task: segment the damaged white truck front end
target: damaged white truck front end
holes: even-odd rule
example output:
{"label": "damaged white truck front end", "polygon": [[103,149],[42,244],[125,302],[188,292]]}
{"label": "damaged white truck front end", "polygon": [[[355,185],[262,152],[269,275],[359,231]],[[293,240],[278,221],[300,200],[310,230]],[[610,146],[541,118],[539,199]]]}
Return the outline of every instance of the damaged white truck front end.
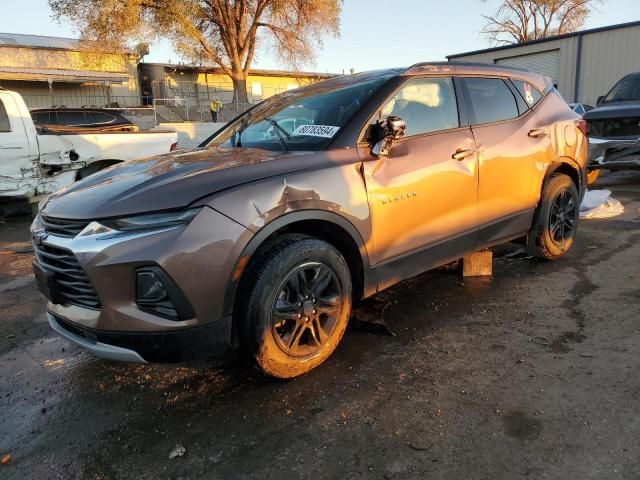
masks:
{"label": "damaged white truck front end", "polygon": [[43,131],[37,131],[22,97],[18,93],[0,89],[0,198],[31,198],[53,192],[73,182],[80,171],[90,165],[97,164],[102,168],[109,165],[142,157],[165,154],[176,148],[177,142],[177,132],[89,132],[85,133],[81,131],[60,133]]}

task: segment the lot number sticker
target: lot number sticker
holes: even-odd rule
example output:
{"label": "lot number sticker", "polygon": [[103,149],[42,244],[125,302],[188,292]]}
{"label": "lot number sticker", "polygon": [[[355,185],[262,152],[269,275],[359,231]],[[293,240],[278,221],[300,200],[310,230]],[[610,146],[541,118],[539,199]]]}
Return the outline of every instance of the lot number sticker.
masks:
{"label": "lot number sticker", "polygon": [[302,125],[294,130],[293,135],[296,136],[310,136],[326,138],[331,138],[337,133],[340,128],[336,126],[314,125]]}

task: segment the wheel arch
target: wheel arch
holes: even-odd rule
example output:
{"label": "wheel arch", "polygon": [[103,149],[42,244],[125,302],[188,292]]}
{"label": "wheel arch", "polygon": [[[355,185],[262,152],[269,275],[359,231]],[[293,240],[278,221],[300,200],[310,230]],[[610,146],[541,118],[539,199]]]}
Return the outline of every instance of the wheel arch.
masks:
{"label": "wheel arch", "polygon": [[256,233],[244,248],[234,267],[232,277],[228,283],[225,294],[223,311],[225,315],[232,315],[238,299],[238,286],[246,279],[246,275],[257,258],[256,253],[265,248],[279,236],[288,233],[301,233],[322,239],[333,245],[344,257],[352,276],[354,297],[354,301],[358,300],[375,287],[375,281],[370,273],[368,253],[362,236],[352,223],[342,216],[328,211],[304,210],[283,215],[265,226]]}
{"label": "wheel arch", "polygon": [[542,193],[549,179],[555,174],[561,173],[570,177],[573,181],[579,193],[580,199],[582,199],[584,189],[586,185],[584,174],[576,161],[568,157],[561,157],[549,165],[545,173],[540,190],[540,199],[537,205],[539,205],[542,198]]}

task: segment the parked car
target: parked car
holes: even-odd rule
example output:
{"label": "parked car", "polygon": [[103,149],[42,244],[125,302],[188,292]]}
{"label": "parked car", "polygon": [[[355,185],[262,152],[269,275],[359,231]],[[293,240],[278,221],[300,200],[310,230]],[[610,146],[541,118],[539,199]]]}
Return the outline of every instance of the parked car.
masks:
{"label": "parked car", "polygon": [[569,103],[569,105],[572,109],[572,110],[580,115],[584,115],[587,112],[594,109],[594,107],[590,105],[581,103]]}
{"label": "parked car", "polygon": [[[129,162],[92,176],[50,196],[31,228],[37,261],[33,266],[42,292],[49,299],[47,314],[51,327],[62,336],[106,358],[137,362],[184,361],[198,356],[218,354],[240,344],[265,373],[282,379],[301,375],[325,361],[341,341],[354,303],[398,282],[481,249],[522,238],[533,255],[552,260],[563,256],[572,246],[576,233],[579,205],[584,191],[587,147],[583,120],[567,106],[546,76],[488,65],[432,63],[334,78],[270,98],[226,125],[197,149]],[[294,130],[282,126],[300,123]]]}
{"label": "parked car", "polygon": [[53,192],[79,179],[118,163],[136,158],[168,153],[177,147],[177,134],[173,132],[99,132],[81,130],[65,131],[57,131],[45,129],[37,130],[22,98],[18,93],[0,88],[0,197],[27,198]]}
{"label": "parked car", "polygon": [[598,99],[597,107],[583,115],[588,124],[588,131],[590,146],[589,184],[594,183],[602,169],[616,170],[625,169],[640,169],[640,71],[624,76],[608,93]]}
{"label": "parked car", "polygon": [[31,116],[36,126],[52,129],[63,127],[70,127],[76,129],[85,129],[119,131],[138,131],[138,127],[116,110],[88,108],[73,109],[69,108],[50,108],[48,109],[35,109],[31,110]]}

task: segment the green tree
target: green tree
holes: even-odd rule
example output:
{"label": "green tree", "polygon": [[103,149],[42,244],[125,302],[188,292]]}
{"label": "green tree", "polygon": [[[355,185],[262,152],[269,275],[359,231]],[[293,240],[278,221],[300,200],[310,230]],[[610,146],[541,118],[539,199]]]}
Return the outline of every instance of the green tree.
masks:
{"label": "green tree", "polygon": [[277,57],[289,67],[296,68],[313,61],[325,35],[339,36],[339,18],[343,0],[48,0],[58,21],[69,20],[77,27],[83,39],[94,41],[106,48],[131,47],[134,43],[162,38],[169,39],[177,52],[192,61],[203,61],[217,66],[232,79],[234,89],[234,101],[247,102],[246,78],[259,46],[264,50],[270,47]]}

